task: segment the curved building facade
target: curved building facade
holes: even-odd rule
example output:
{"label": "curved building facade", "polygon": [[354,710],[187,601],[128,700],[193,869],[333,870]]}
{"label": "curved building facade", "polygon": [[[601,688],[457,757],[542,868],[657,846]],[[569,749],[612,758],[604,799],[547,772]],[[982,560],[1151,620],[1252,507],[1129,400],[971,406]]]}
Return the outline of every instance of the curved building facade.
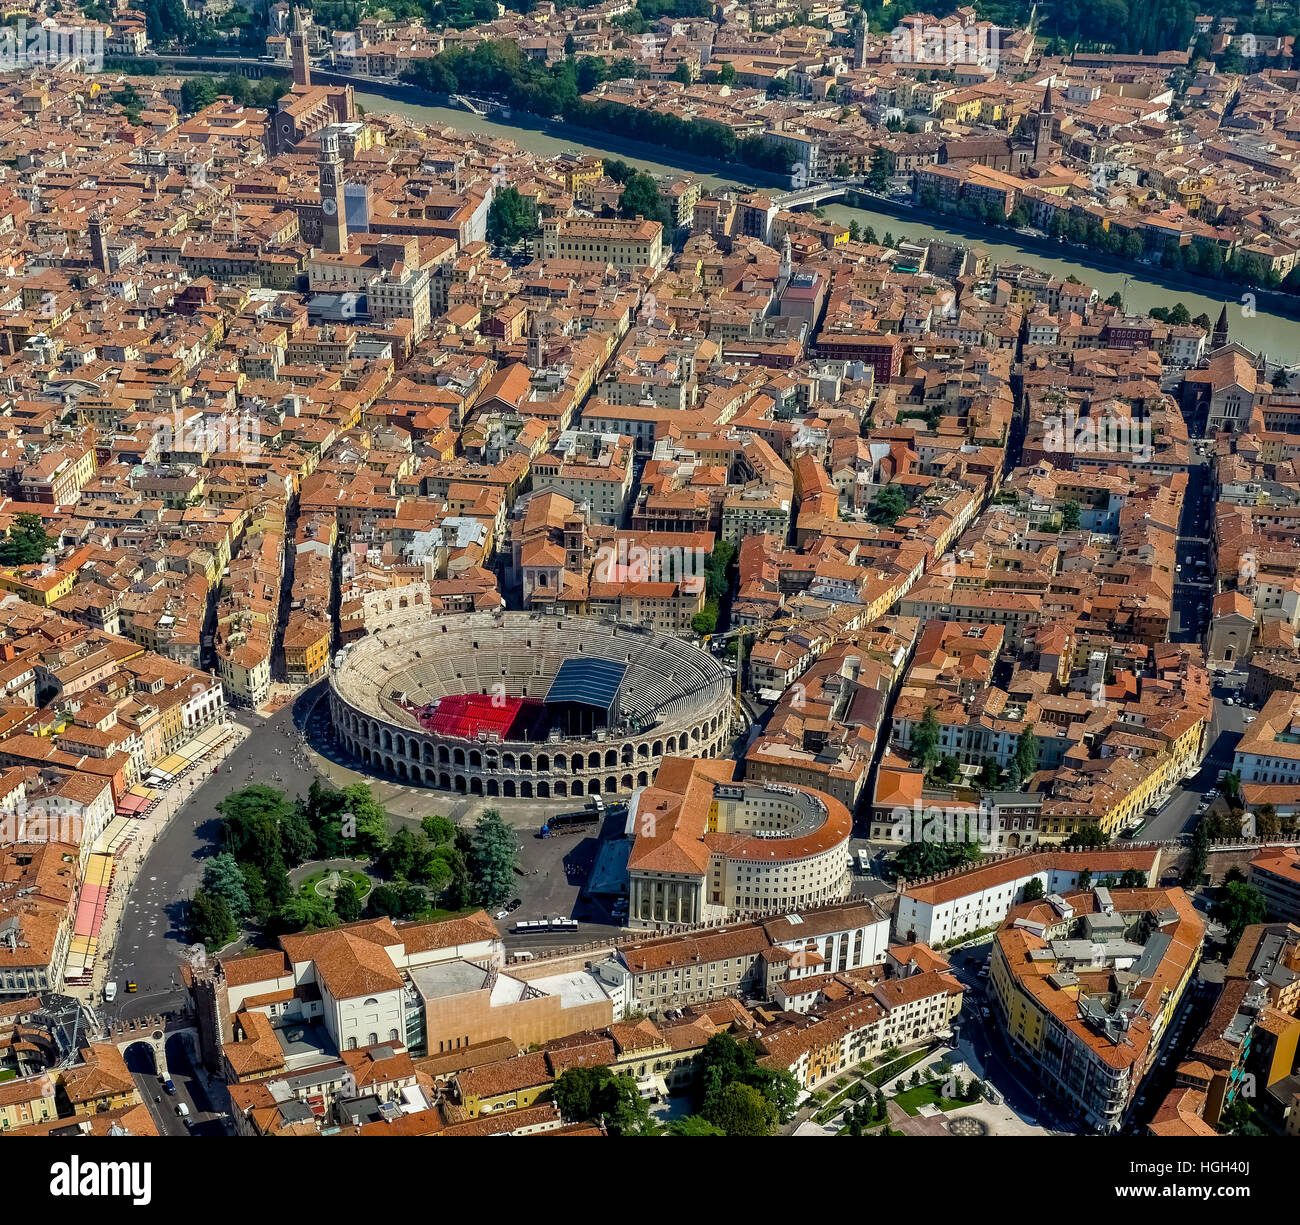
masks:
{"label": "curved building facade", "polygon": [[629,916],[632,926],[659,928],[798,910],[842,900],[849,892],[848,844],[852,833],[852,816],[840,801],[814,789],[777,782],[734,782],[735,762],[666,759],[653,785],[633,797],[635,841],[629,858],[630,893]]}

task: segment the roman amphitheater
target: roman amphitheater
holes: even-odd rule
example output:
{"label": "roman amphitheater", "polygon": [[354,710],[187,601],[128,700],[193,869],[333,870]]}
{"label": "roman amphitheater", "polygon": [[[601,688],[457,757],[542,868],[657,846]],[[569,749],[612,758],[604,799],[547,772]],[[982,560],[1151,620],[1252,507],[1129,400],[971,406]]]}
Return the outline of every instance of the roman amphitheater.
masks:
{"label": "roman amphitheater", "polygon": [[400,780],[475,795],[534,798],[627,794],[651,782],[664,756],[715,757],[728,746],[731,697],[730,676],[710,654],[685,641],[601,620],[498,610],[432,619],[423,613],[367,637],[337,653],[330,672],[330,714],[335,741],[369,770]]}

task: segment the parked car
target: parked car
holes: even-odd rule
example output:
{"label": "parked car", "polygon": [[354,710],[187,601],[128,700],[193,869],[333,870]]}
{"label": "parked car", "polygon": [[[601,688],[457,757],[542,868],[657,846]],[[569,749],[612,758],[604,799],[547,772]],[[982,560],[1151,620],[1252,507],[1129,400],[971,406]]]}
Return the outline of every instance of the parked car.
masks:
{"label": "parked car", "polygon": [[505,909],[508,913],[512,913],[518,909],[522,904],[522,899],[518,897],[514,897],[507,905]]}
{"label": "parked car", "polygon": [[176,1092],[176,1087],[174,1081],[169,1078],[164,1081],[164,1091],[170,1096],[174,1096]]}
{"label": "parked car", "polygon": [[105,984],[104,991],[104,1001],[111,1002],[116,998],[117,990],[117,983],[114,981],[110,981]]}

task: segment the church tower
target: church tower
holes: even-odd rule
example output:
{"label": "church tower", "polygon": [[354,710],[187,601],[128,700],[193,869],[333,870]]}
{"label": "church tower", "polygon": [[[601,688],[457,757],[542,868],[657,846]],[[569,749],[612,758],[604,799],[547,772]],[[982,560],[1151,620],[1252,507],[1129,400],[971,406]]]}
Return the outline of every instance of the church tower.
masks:
{"label": "church tower", "polygon": [[868,38],[869,34],[868,23],[864,16],[860,20],[855,33],[854,44],[854,67],[861,70],[866,66]]}
{"label": "church tower", "polygon": [[290,37],[293,83],[295,87],[309,87],[311,83],[311,70],[308,54],[306,32],[301,10],[295,7],[293,11],[293,27]]}
{"label": "church tower", "polygon": [[342,167],[337,129],[332,125],[319,132],[320,154],[318,165],[319,192],[321,197],[322,219],[322,246],[325,252],[333,254],[345,253],[348,249],[348,233],[342,177]]}
{"label": "church tower", "polygon": [[1229,342],[1229,330],[1227,305],[1225,301],[1212,335],[1211,352],[1225,347]]}
{"label": "church tower", "polygon": [[106,274],[112,271],[108,243],[109,229],[101,211],[97,211],[90,217],[89,228],[89,235],[92,263],[95,268]]}
{"label": "church tower", "polygon": [[1052,106],[1051,81],[1049,78],[1041,106],[1035,117],[1036,123],[1033,161],[1037,163],[1045,160],[1049,157],[1052,141],[1052,132],[1054,116]]}

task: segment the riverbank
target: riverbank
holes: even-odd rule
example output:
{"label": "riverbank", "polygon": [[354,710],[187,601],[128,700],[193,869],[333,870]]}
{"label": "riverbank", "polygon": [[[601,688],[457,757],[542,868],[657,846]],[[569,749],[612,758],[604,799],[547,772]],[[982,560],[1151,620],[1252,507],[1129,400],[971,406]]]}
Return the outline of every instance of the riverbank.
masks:
{"label": "riverbank", "polygon": [[[367,84],[366,90],[357,92],[356,97],[368,109],[374,109],[369,100],[377,97],[391,102],[446,112],[459,130],[478,131],[500,128],[503,133],[521,129],[569,142],[598,153],[610,154],[690,174],[714,186],[732,184],[790,189],[790,178],[743,164],[696,157],[682,151],[620,136],[606,129],[598,129],[508,109],[484,117],[450,104],[452,99],[406,84],[378,86]],[[349,81],[345,75],[313,73],[313,77],[329,75],[334,78],[330,83],[340,84]],[[600,141],[598,146],[588,144],[593,140]]]}
{"label": "riverbank", "polygon": [[[912,204],[863,194],[863,205],[826,205],[825,214],[848,225],[851,220],[880,231],[896,222],[906,226],[910,238],[961,242],[983,248],[995,263],[1027,263],[1064,278],[1072,275],[1096,288],[1103,299],[1118,291],[1130,313],[1144,313],[1157,306],[1168,307],[1181,300],[1194,317],[1203,313],[1215,320],[1226,299],[1236,307],[1230,314],[1230,335],[1253,349],[1286,362],[1294,353],[1296,337],[1295,320],[1300,320],[1300,297],[1154,268],[1095,251],[923,209]],[[785,178],[738,164],[722,164],[663,147],[534,115],[512,112],[498,120],[441,105],[450,99],[404,82],[359,81],[350,75],[314,68],[313,77],[323,83],[363,85],[356,93],[357,102],[370,111],[389,111],[472,134],[489,133],[511,139],[542,157],[567,151],[617,157],[653,174],[691,174],[708,190],[738,184],[785,188]],[[1241,301],[1243,292],[1253,295],[1253,303]],[[182,72],[172,60],[167,70]]]}
{"label": "riverbank", "polygon": [[1236,282],[1169,270],[1046,236],[1038,237],[1003,227],[989,226],[952,214],[851,188],[846,191],[846,207],[888,214],[905,221],[919,220],[966,234],[985,245],[991,240],[1010,242],[1031,252],[1055,258],[1068,258],[1099,270],[1131,275],[1134,269],[1140,269],[1140,275],[1160,284],[1198,294],[1222,294],[1222,301],[1241,305],[1244,294],[1253,296],[1255,303],[1289,319],[1300,320],[1300,296]]}

